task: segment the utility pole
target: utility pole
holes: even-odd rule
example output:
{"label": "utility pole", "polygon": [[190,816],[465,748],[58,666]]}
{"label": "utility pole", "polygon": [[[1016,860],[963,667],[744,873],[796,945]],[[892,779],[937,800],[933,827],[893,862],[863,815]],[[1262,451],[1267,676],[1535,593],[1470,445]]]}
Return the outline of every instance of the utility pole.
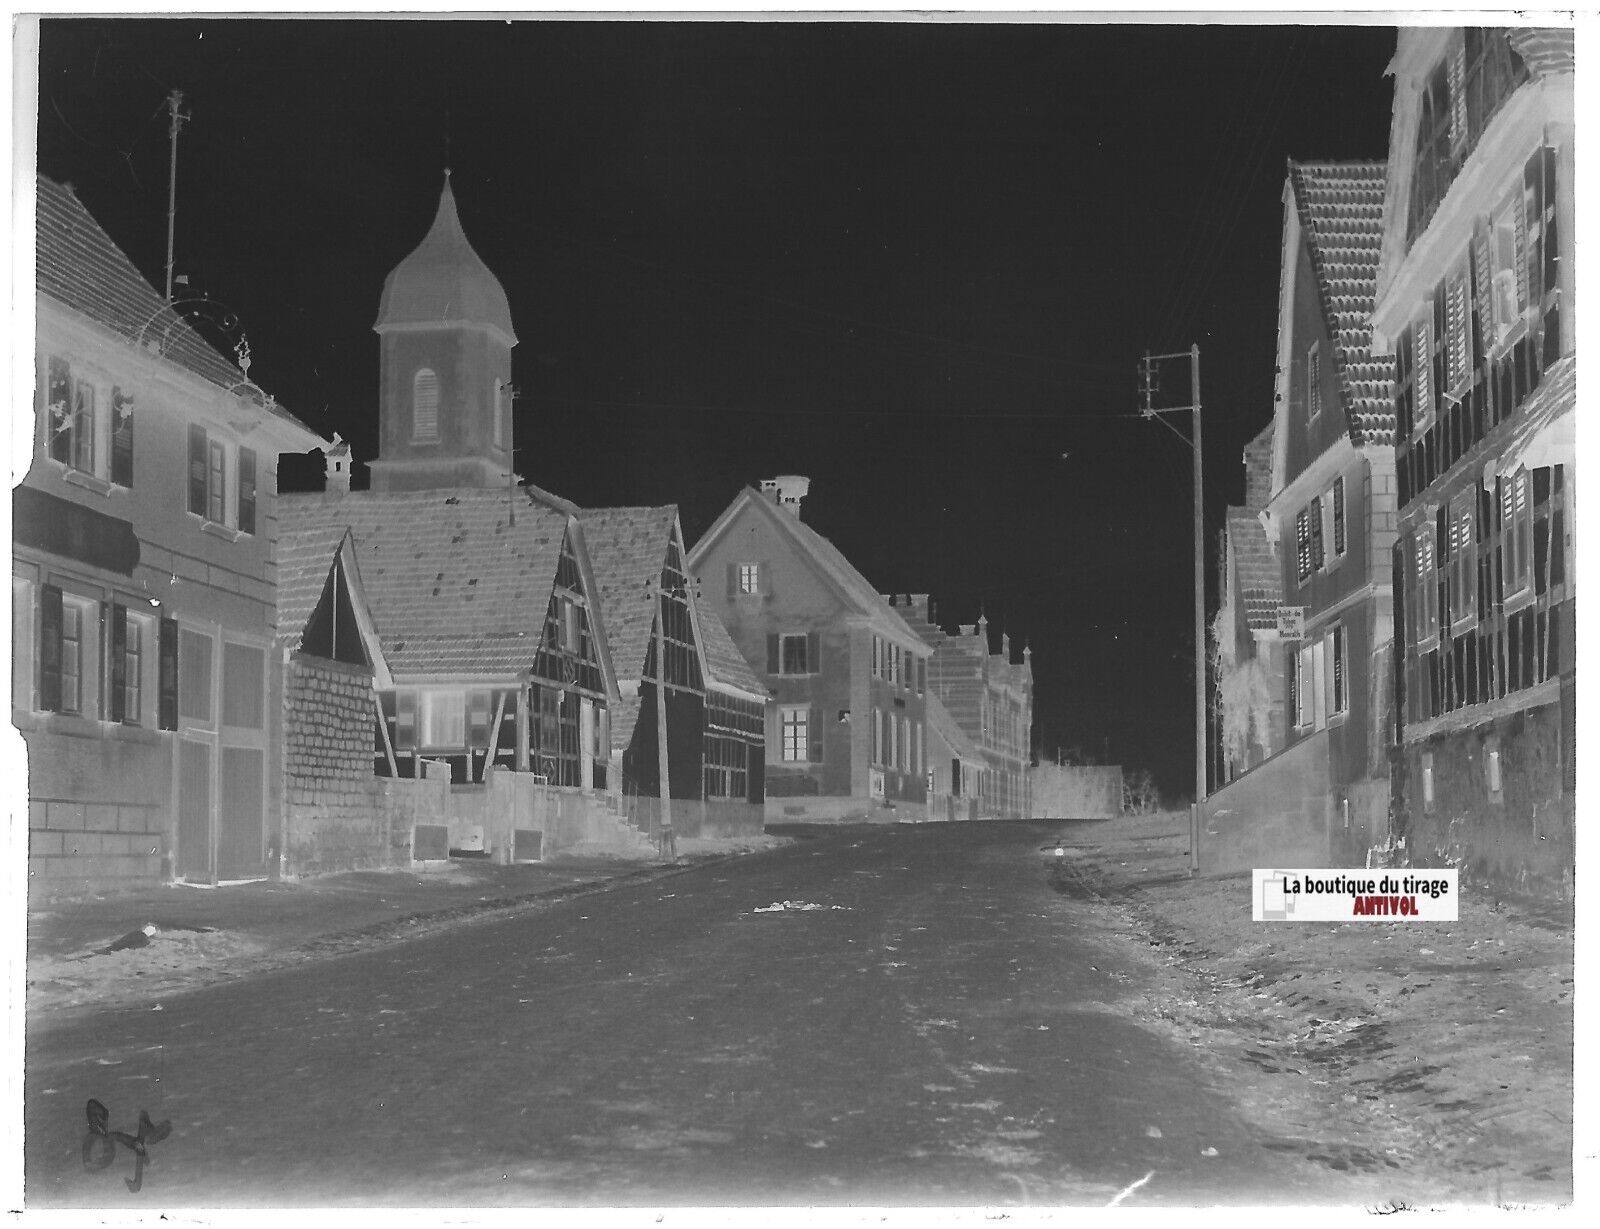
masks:
{"label": "utility pole", "polygon": [[182,90],[174,89],[168,94],[170,152],[169,175],[169,203],[167,225],[167,240],[165,274],[165,296],[169,304],[172,300],[174,268],[175,193],[177,164],[177,142],[182,126],[191,117],[181,109],[184,96]]}
{"label": "utility pole", "polygon": [[[1204,518],[1202,459],[1202,435],[1199,346],[1196,342],[1187,352],[1159,355],[1146,354],[1140,368],[1141,414],[1160,422],[1191,447],[1193,462],[1193,515],[1195,668],[1194,675],[1195,728],[1195,800],[1191,810],[1191,875],[1198,870],[1199,824],[1200,805],[1207,796],[1206,653],[1204,593]],[[1191,381],[1191,401],[1185,406],[1155,408],[1154,403],[1155,383],[1154,364],[1163,359],[1189,358]],[[1158,415],[1186,410],[1192,413],[1192,434],[1188,439]]]}
{"label": "utility pole", "polygon": [[660,852],[662,857],[676,861],[675,837],[672,821],[667,723],[664,618],[666,607],[666,593],[658,581],[656,585],[657,606],[655,624],[655,650],[656,662],[655,679],[659,782],[661,810]]}

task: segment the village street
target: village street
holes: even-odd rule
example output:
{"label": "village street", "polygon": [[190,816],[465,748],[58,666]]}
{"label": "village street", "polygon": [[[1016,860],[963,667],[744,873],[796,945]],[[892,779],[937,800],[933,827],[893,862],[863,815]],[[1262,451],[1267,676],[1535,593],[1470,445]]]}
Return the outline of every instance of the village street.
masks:
{"label": "village street", "polygon": [[[1059,831],[1089,851],[1097,825],[1019,823],[849,829],[342,958],[327,959],[133,1007],[37,1022],[27,1052],[28,1205],[251,1206],[259,1204],[528,1205],[838,1204],[1021,1205],[1106,1203],[1148,1175],[1124,1203],[1419,1203],[1451,1193],[1411,1143],[1296,1071],[1231,1062],[1156,1019],[1148,1005],[1187,994],[1199,984],[1190,968],[1156,951],[1134,915],[1082,869],[1053,887],[1045,853]],[[140,1109],[172,1124],[171,1136],[151,1146],[141,1192],[129,1193],[134,1159],[124,1148],[110,1168],[87,1173],[80,1155],[88,1097],[108,1106],[112,1128],[132,1131]]]}

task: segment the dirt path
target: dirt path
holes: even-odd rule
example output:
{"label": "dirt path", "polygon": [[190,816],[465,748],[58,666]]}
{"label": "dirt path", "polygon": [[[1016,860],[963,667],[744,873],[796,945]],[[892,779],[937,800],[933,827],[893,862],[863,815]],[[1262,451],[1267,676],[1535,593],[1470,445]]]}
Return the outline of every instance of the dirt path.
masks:
{"label": "dirt path", "polygon": [[1427,1191],[1439,1202],[1538,1204],[1569,1202],[1572,1196],[1573,933],[1569,921],[1465,895],[1458,923],[1254,923],[1250,916],[1248,876],[1189,878],[1187,815],[1165,815],[1080,830],[1073,865],[1083,880],[1127,919],[1126,941],[1144,944],[1188,975],[1144,1005],[1151,1017],[1210,1056],[1218,1079],[1243,1088],[1263,1121],[1274,1122],[1313,1158],[1339,1170],[1394,1171],[1398,1190]]}

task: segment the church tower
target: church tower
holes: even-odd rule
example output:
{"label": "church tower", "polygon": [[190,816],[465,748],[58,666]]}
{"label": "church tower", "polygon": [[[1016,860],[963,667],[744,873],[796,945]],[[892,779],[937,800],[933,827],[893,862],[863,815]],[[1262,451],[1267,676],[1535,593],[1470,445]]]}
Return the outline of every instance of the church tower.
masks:
{"label": "church tower", "polygon": [[505,290],[470,245],[462,229],[447,172],[436,217],[424,241],[388,275],[374,328],[380,336],[380,433],[378,458],[369,465],[373,491],[398,491],[448,487],[504,487],[510,479],[512,457],[511,388],[511,348],[516,344]]}

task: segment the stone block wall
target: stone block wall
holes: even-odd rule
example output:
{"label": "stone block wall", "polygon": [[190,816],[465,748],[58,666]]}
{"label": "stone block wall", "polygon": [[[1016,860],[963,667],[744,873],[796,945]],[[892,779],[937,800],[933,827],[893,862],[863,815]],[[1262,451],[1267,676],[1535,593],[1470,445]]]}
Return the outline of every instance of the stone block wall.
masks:
{"label": "stone block wall", "polygon": [[[1503,716],[1470,729],[1444,733],[1406,746],[1402,759],[1406,779],[1402,794],[1407,854],[1413,866],[1459,866],[1464,882],[1512,889],[1571,892],[1575,855],[1574,798],[1563,790],[1561,704],[1552,704]],[[1497,798],[1489,793],[1486,768],[1488,748],[1497,743],[1501,757],[1501,792]],[[1424,803],[1422,768],[1424,755],[1431,755],[1435,795],[1431,808]]]}
{"label": "stone block wall", "polygon": [[28,859],[30,900],[45,900],[96,893],[114,893],[156,886],[169,877],[169,820],[172,804],[172,744],[170,735],[56,714],[26,714],[18,722],[28,749]]}
{"label": "stone block wall", "polygon": [[1332,865],[1328,733],[1324,729],[1300,741],[1211,796],[1202,804],[1199,862],[1201,873],[1228,873],[1257,868],[1318,868]]}
{"label": "stone block wall", "polygon": [[[391,794],[373,774],[374,711],[370,670],[297,653],[285,667],[284,706],[284,829],[280,838],[283,871],[290,875],[305,875],[409,863],[410,808],[390,802]],[[409,803],[408,793],[396,795]]]}

